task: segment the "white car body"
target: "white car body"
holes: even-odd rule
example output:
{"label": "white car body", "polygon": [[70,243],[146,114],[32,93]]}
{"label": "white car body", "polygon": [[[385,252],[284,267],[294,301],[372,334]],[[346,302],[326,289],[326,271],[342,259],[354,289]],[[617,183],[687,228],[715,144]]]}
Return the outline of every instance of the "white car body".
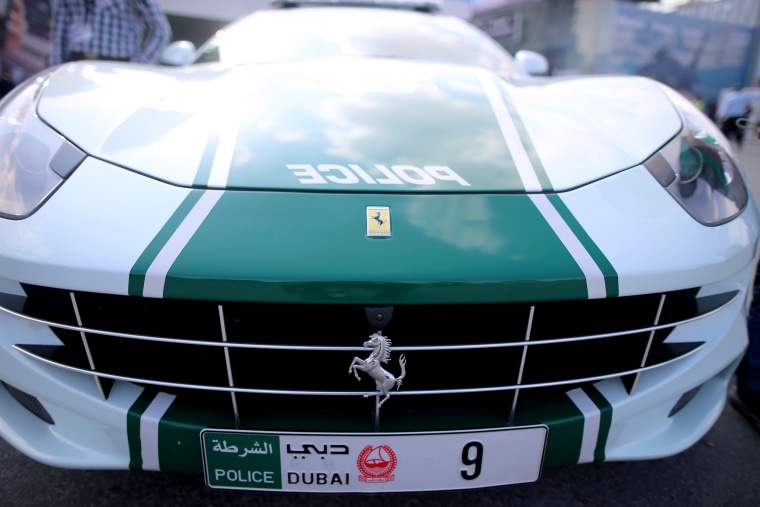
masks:
{"label": "white car body", "polygon": [[[319,492],[380,492],[484,487],[537,480],[543,467],[598,461],[653,459],[684,451],[706,433],[723,410],[727,385],[747,345],[746,313],[758,242],[758,213],[731,147],[712,123],[676,92],[643,77],[530,78],[505,55],[481,63],[404,55],[365,55],[348,43],[343,54],[169,67],[100,62],[66,63],[26,82],[0,105],[0,144],[7,154],[0,162],[0,382],[0,435],[24,454],[53,466],[90,469],[141,469],[204,473],[211,487]],[[497,46],[457,19],[417,12],[363,8],[316,8],[258,12],[201,51],[217,48],[250,31],[245,23],[307,31],[312,22],[339,43],[345,35],[324,26],[385,26],[481,41],[477,53],[500,54]],[[389,363],[373,361],[367,336],[379,332],[394,340]]]}

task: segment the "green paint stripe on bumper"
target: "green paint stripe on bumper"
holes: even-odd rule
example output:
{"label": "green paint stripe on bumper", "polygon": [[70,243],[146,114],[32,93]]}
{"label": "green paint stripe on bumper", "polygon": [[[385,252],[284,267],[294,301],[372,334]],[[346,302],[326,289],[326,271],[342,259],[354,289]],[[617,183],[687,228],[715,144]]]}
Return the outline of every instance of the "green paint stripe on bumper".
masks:
{"label": "green paint stripe on bumper", "polygon": [[[141,419],[151,404],[161,397],[171,397],[165,393],[143,393],[129,410],[128,429],[131,462],[129,468],[138,469],[143,468],[141,455],[157,453],[161,471],[201,473],[203,469],[200,432],[206,428],[231,429],[237,427],[230,406],[222,404],[198,404],[199,396],[203,399],[203,393],[178,398],[169,405],[158,423],[158,441],[152,444],[155,448],[145,450],[141,445],[140,432]],[[546,467],[569,465],[591,460],[582,458],[593,454],[593,462],[605,460],[604,450],[610,430],[612,418],[612,407],[597,389],[591,386],[587,386],[582,389],[575,389],[590,403],[584,410],[566,393],[558,392],[551,398],[541,397],[522,401],[514,422],[516,426],[544,424],[549,427],[544,463]],[[584,443],[584,430],[590,423],[593,431],[588,431]],[[592,423],[587,422],[589,412],[596,418]],[[584,445],[591,451],[584,454]]]}
{"label": "green paint stripe on bumper", "polygon": [[543,398],[522,402],[514,423],[520,426],[535,424],[546,424],[549,428],[544,464],[545,467],[572,465],[580,462],[601,461],[605,459],[605,449],[612,422],[612,406],[594,386],[586,386],[572,390],[549,399]]}
{"label": "green paint stripe on bumper", "polygon": [[518,426],[525,426],[537,424],[546,424],[549,428],[544,459],[544,466],[549,467],[576,464],[580,456],[584,424],[583,414],[573,402],[565,394],[561,394],[548,401],[544,398],[521,401],[520,408],[517,412],[514,423]]}
{"label": "green paint stripe on bumper", "polygon": [[233,415],[221,415],[230,413],[229,407],[209,408],[199,411],[196,404],[199,396],[203,398],[203,393],[193,396],[176,398],[172,395],[165,393],[148,390],[143,392],[130,408],[127,414],[127,433],[130,458],[129,468],[140,470],[157,470],[178,472],[201,473],[203,468],[201,460],[200,431],[208,427],[225,428],[235,428],[235,421]]}
{"label": "green paint stripe on bumper", "polygon": [[584,428],[579,459],[579,463],[598,461],[605,461],[605,449],[612,421],[612,406],[594,386],[587,386],[582,389],[574,389],[566,393],[584,415]]}
{"label": "green paint stripe on bumper", "polygon": [[[189,473],[202,473],[203,469],[200,433],[205,428],[231,429],[236,427],[232,417],[225,418],[216,413],[208,411],[193,411],[190,406],[183,407],[178,403],[171,407],[159,425],[159,451],[161,470],[166,471]],[[536,404],[527,411],[523,410],[523,414],[514,422],[519,426],[545,424],[549,427],[549,431],[544,461],[546,467],[569,465],[577,463],[580,457],[584,418],[580,410],[565,395],[564,399],[553,399],[551,405]],[[272,427],[265,430],[271,431]]]}
{"label": "green paint stripe on bumper", "polygon": [[143,414],[155,397],[155,393],[151,392],[143,391],[130,408],[127,414],[127,433],[130,456],[130,461],[129,468],[134,469],[141,470],[143,465],[140,432],[140,420]]}
{"label": "green paint stripe on bumper", "polygon": [[143,392],[129,410],[127,416],[127,433],[130,452],[130,468],[146,470],[161,470],[159,443],[161,439],[159,432],[160,422],[169,408],[175,400],[175,396],[163,392],[155,393],[149,393]]}
{"label": "green paint stripe on bumper", "polygon": [[[235,428],[234,418],[221,415],[221,411],[213,411],[209,413],[200,413],[189,406],[181,403],[175,403],[166,413],[159,426],[159,439],[158,450],[162,470],[192,473],[202,473],[203,469],[200,439],[200,432],[207,427],[218,428]],[[228,409],[225,413],[229,413]]]}
{"label": "green paint stripe on bumper", "polygon": [[600,411],[600,424],[596,447],[594,453],[594,461],[604,461],[606,458],[605,449],[612,423],[612,406],[595,386],[588,386],[584,390]]}

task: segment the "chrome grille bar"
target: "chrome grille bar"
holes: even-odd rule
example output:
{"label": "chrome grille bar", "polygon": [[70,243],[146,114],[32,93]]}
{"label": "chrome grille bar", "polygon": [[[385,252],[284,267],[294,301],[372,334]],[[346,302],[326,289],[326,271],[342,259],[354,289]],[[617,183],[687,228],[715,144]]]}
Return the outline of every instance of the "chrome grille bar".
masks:
{"label": "chrome grille bar", "polygon": [[[94,361],[83,325],[75,294],[74,292],[70,292],[70,297],[78,326],[80,327],[80,335],[90,368],[93,372],[96,370]],[[107,397],[101,381],[101,377],[97,375],[93,376],[100,398],[105,401]]]}
{"label": "chrome grille bar", "polygon": [[[0,306],[0,310],[16,317],[54,328],[96,335],[138,340],[186,345],[246,349],[319,351],[367,351],[362,346],[321,346],[299,345],[283,345],[197,340],[142,335],[101,330],[85,327],[81,325],[75,326],[37,318]],[[607,333],[537,340],[533,340],[528,343],[524,341],[491,343],[459,344],[454,345],[394,346],[393,350],[397,352],[462,350],[489,349],[561,344],[584,341],[627,336],[637,334],[670,329],[697,321],[712,316],[733,303],[740,297],[741,293],[737,292],[725,303],[714,309],[696,316],[672,322],[667,324],[648,326],[632,329]]]}
{"label": "chrome grille bar", "polygon": [[[650,333],[647,345],[642,358],[640,366],[645,367],[651,347],[654,340],[655,334],[654,330],[650,332]],[[661,297],[658,308],[655,318],[654,325],[656,326],[659,322],[661,316],[665,301],[666,296],[664,293]],[[629,395],[633,395],[639,381],[641,374],[639,371],[636,375],[629,391]]]}
{"label": "chrome grille bar", "polygon": [[[223,417],[229,427],[272,426],[287,418],[288,424],[320,427],[337,418],[348,426],[380,431],[418,425],[446,411],[480,418],[478,424],[515,424],[534,416],[544,399],[561,404],[567,391],[605,380],[636,387],[642,373],[693,359],[710,341],[673,342],[667,338],[675,328],[709,318],[723,310],[736,311],[741,291],[729,291],[700,297],[698,289],[643,295],[598,301],[560,301],[471,305],[404,305],[388,333],[399,340],[392,352],[407,354],[415,365],[408,385],[390,395],[413,398],[397,398],[383,414],[377,404],[382,394],[365,382],[351,386],[341,380],[343,357],[368,350],[354,340],[367,324],[355,305],[295,305],[210,301],[156,300],[130,296],[104,295],[30,286],[25,300],[18,296],[0,299],[0,311],[50,329],[59,340],[14,344],[15,350],[57,369],[93,376],[103,398],[114,381],[133,383],[149,392],[162,391],[179,397],[184,409],[197,411],[201,419]],[[309,381],[248,365],[299,364],[313,361],[332,374]],[[310,322],[318,315],[328,315],[335,329],[320,329],[312,338]],[[460,374],[441,379],[437,376],[441,367]],[[290,315],[307,315],[309,319],[289,322]],[[499,364],[498,368],[482,367],[487,364]]]}
{"label": "chrome grille bar", "polygon": [[[96,371],[92,371],[58,363],[33,353],[15,344],[14,349],[30,357],[52,366],[65,370],[109,379],[163,387],[178,388],[223,392],[282,395],[319,396],[358,396],[367,397],[380,395],[379,391],[316,391],[294,390],[279,390],[180,383],[168,382],[117,375]],[[693,349],[678,357],[650,366],[603,375],[549,382],[457,389],[425,390],[411,391],[413,390],[392,391],[392,396],[445,395],[513,391],[520,389],[532,389],[565,386],[594,382],[645,372],[671,364],[684,359],[696,353],[706,346],[706,343],[701,343]]]}
{"label": "chrome grille bar", "polygon": [[[517,385],[521,385],[528,351],[528,347],[526,343],[523,347],[521,359],[517,379]],[[530,338],[535,310],[535,305],[532,305],[530,309],[525,337],[525,342],[530,341]],[[513,425],[514,418],[516,411],[517,403],[520,390],[516,389],[513,396],[509,419],[509,424]]]}
{"label": "chrome grille bar", "polygon": [[[228,379],[229,386],[234,389],[234,384],[230,357],[229,352],[229,348],[225,346],[224,351],[226,367],[226,371]],[[235,391],[230,391],[231,399],[236,426],[236,428],[240,429],[240,416]],[[222,337],[223,342],[227,343],[227,335],[223,307],[222,305],[218,305],[218,307],[220,322]]]}

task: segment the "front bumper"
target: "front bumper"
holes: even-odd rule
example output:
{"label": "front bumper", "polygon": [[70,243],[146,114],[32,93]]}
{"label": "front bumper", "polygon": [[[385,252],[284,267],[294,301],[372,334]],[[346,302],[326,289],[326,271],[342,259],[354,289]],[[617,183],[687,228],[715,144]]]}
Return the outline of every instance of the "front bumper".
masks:
{"label": "front bumper", "polygon": [[[564,465],[586,461],[646,459],[676,454],[694,443],[715,423],[723,408],[727,384],[747,342],[745,319],[746,293],[738,293],[701,318],[674,327],[664,343],[684,345],[689,352],[629,375],[612,374],[598,381],[543,383],[490,395],[442,392],[419,398],[421,381],[405,385],[383,410],[380,432],[442,430],[544,424],[550,427],[544,466]],[[234,428],[236,424],[227,391],[193,396],[193,390],[115,380],[111,386],[106,374],[100,381],[110,386],[105,400],[93,375],[60,368],[64,361],[54,354],[45,357],[46,346],[56,348],[61,342],[47,326],[3,311],[1,315],[0,381],[37,398],[56,424],[47,424],[4,390],[0,390],[0,434],[22,452],[47,464],[64,467],[118,469],[135,468],[201,472],[199,432],[206,427]],[[304,403],[304,395],[238,393],[243,428],[272,431],[373,431],[373,399],[367,400],[359,395],[373,392],[370,384],[360,383],[354,397],[320,398],[318,404]],[[474,408],[469,400],[502,402],[502,407],[490,407],[457,417],[455,412]],[[350,421],[334,405],[360,409]],[[400,349],[418,367],[425,355]],[[682,397],[697,390],[692,399],[673,414]],[[147,408],[158,402],[167,406],[158,414]],[[751,277],[750,266],[737,275],[738,281]],[[308,417],[308,411],[320,407],[330,410]],[[244,408],[247,402],[259,407],[258,414]],[[288,407],[285,399],[291,399],[302,408]],[[516,412],[509,409],[520,391]],[[482,361],[477,368],[488,368],[492,365]],[[701,338],[697,347],[692,345],[696,336]],[[471,371],[460,365],[459,372]],[[36,348],[27,344],[33,338]]]}
{"label": "front bumper", "polygon": [[[556,466],[593,461],[647,459],[679,453],[701,438],[718,417],[724,405],[727,383],[747,344],[746,318],[747,288],[753,274],[758,220],[753,206],[729,224],[709,229],[695,224],[643,169],[630,171],[561,196],[566,206],[616,269],[617,297],[584,300],[585,284],[545,282],[543,290],[520,292],[531,280],[499,286],[460,280],[430,284],[409,279],[388,286],[379,276],[369,284],[343,283],[331,294],[328,275],[317,276],[314,293],[306,282],[287,290],[270,281],[242,288],[276,296],[277,301],[242,301],[243,289],[230,298],[200,297],[204,289],[222,286],[198,284],[192,300],[172,299],[172,292],[193,283],[192,273],[167,274],[164,298],[148,298],[132,292],[129,272],[189,193],[94,161],[85,163],[39,212],[24,221],[0,223],[3,237],[25,240],[0,244],[3,260],[0,287],[0,381],[38,400],[55,424],[46,423],[4,389],[0,389],[0,435],[26,455],[53,466],[94,469],[132,469],[202,472],[200,432],[207,427],[279,432],[399,433],[545,425],[549,428],[543,465]],[[397,303],[377,296],[399,295],[390,336],[395,340],[394,353],[406,354],[411,374],[378,415],[372,382],[357,382],[345,372],[353,357],[366,355],[360,344],[372,330],[364,316],[365,305]],[[436,235],[418,265],[440,245],[458,245],[463,253],[476,248],[489,263],[493,240],[508,240],[474,220],[475,236],[454,237],[441,227],[425,228]],[[460,206],[529,199],[525,196],[457,197]],[[283,256],[326,256],[330,245],[317,244],[307,252],[290,249]],[[547,254],[533,270],[563,277]],[[559,302],[545,287],[563,287],[576,295]],[[608,233],[608,224],[599,215],[625,229],[628,242]],[[171,267],[197,266],[198,250]],[[347,196],[340,198],[371,205],[378,196]],[[398,243],[383,243],[390,256],[404,254]],[[430,300],[432,284],[449,300]],[[334,196],[314,197],[313,203],[326,207]],[[412,268],[389,262],[396,275]],[[97,196],[78,189],[106,188]],[[160,315],[157,327],[140,327]],[[387,369],[399,372],[395,354]],[[479,293],[475,301],[453,299]],[[438,204],[453,197],[431,196]],[[634,198],[646,195],[646,207]],[[211,267],[224,273],[224,262]],[[124,196],[142,195],[138,203]],[[397,229],[412,229],[412,220]]]}

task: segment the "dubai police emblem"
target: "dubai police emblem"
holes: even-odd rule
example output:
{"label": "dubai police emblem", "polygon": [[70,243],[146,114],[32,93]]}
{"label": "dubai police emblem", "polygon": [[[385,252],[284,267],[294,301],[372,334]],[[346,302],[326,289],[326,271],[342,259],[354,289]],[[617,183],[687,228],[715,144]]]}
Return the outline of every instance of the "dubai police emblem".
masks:
{"label": "dubai police emblem", "polygon": [[373,206],[368,206],[366,209],[367,231],[367,237],[391,237],[391,228],[390,211],[389,207]]}
{"label": "dubai police emblem", "polygon": [[396,476],[392,475],[397,465],[397,459],[396,455],[391,447],[387,445],[382,445],[374,447],[370,445],[364,448],[360,453],[357,459],[357,466],[360,472],[359,481],[367,483],[386,483],[394,480]]}
{"label": "dubai police emblem", "polygon": [[[401,375],[397,378],[383,368],[381,363],[388,363],[390,359],[391,349],[391,343],[390,339],[384,336],[379,331],[369,336],[370,339],[363,344],[364,347],[373,349],[369,356],[365,360],[358,357],[354,358],[349,368],[348,373],[353,373],[357,380],[361,380],[357,370],[367,373],[376,383],[376,387],[379,392],[379,395],[384,397],[377,404],[378,409],[390,396],[390,391],[394,388],[398,390],[406,373],[405,367],[406,361],[405,356],[401,355],[399,359],[399,364],[401,368]],[[368,393],[365,397],[371,396]]]}

